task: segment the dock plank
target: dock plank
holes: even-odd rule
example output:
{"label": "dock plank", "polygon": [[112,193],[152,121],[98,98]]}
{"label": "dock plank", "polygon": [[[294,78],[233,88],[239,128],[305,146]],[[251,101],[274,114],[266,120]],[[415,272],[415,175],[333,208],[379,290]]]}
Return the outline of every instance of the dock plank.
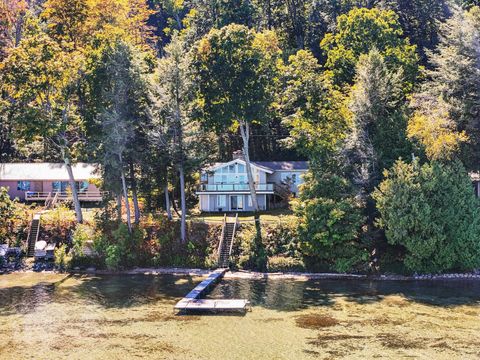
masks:
{"label": "dock plank", "polygon": [[201,296],[205,294],[215,284],[224,276],[228,269],[218,269],[213,272],[204,280],[199,284],[175,305],[175,310],[189,310],[212,311],[245,311],[249,303],[246,299],[200,299]]}
{"label": "dock plank", "polygon": [[208,311],[245,311],[250,303],[244,299],[196,299],[190,301],[184,302],[180,301],[175,307],[176,309],[183,310]]}

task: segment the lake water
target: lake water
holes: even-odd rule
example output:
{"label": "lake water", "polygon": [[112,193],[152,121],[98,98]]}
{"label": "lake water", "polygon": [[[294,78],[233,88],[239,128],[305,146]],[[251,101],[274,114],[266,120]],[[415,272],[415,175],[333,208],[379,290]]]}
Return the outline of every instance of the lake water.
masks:
{"label": "lake water", "polygon": [[248,298],[252,303],[252,311],[244,315],[175,315],[173,305],[202,279],[197,277],[164,275],[160,276],[71,276],[41,273],[19,273],[0,276],[0,359],[133,359],[138,358],[161,359],[368,359],[375,358],[480,359],[480,281],[378,282],[361,280],[315,280],[305,281],[283,280],[223,280],[208,297],[213,298]]}

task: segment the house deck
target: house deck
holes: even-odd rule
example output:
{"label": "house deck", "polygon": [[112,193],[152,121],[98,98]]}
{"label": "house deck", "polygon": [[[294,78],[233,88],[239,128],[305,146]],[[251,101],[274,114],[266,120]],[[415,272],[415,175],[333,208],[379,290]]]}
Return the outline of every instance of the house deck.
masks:
{"label": "house deck", "polygon": [[[66,193],[60,192],[35,192],[27,191],[25,194],[25,201],[45,201],[50,198],[57,196],[58,201],[63,201],[67,200],[72,199],[72,194],[65,192]],[[98,202],[102,201],[103,196],[106,192],[92,191],[88,191],[84,192],[79,192],[78,195],[80,201],[85,201]]]}

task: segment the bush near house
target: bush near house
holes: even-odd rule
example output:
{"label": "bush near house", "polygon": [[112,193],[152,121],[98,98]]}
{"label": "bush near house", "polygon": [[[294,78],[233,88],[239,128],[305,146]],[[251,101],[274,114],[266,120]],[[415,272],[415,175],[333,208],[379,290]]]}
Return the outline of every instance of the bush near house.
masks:
{"label": "bush near house", "polygon": [[472,270],[480,266],[480,203],[473,193],[467,172],[461,163],[443,164],[435,162],[421,166],[417,163],[409,164],[398,160],[391,170],[385,172],[385,178],[374,194],[380,216],[377,223],[384,231],[389,244],[398,246],[405,252],[404,265],[411,271],[427,273],[431,272],[458,271]]}

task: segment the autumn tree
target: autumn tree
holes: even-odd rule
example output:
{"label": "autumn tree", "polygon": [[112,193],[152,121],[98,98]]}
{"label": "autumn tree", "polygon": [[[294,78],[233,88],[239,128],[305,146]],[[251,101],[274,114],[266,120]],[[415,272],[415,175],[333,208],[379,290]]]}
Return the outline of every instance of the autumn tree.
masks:
{"label": "autumn tree", "polygon": [[83,64],[81,56],[64,52],[57,43],[41,30],[38,24],[32,20],[29,24],[29,31],[25,35],[18,47],[13,50],[3,64],[2,70],[3,88],[15,102],[9,103],[15,113],[16,131],[20,136],[30,138],[41,137],[54,149],[57,155],[65,164],[69,177],[69,185],[72,192],[77,220],[81,224],[83,218],[72,168],[72,164],[82,145],[84,130],[82,119],[78,116],[77,107],[78,102],[76,90],[78,85],[80,70]]}

